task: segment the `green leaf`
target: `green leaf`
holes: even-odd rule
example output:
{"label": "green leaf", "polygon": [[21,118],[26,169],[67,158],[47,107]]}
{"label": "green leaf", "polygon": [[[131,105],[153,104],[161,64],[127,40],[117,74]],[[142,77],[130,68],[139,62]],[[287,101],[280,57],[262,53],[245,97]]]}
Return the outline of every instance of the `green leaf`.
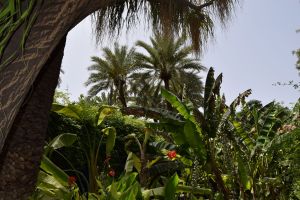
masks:
{"label": "green leaf", "polygon": [[252,186],[251,185],[251,180],[249,174],[248,176],[248,171],[249,171],[247,167],[247,165],[239,155],[238,154],[237,160],[238,158],[238,171],[241,183],[242,183],[244,190],[250,190]]}
{"label": "green leaf", "polygon": [[109,127],[102,130],[102,133],[103,131],[106,136],[107,134],[106,147],[106,155],[110,155],[110,154],[113,149],[115,145],[116,133],[116,131],[114,127]]}
{"label": "green leaf", "polygon": [[68,185],[68,177],[69,177],[65,172],[52,162],[49,158],[44,155],[42,159],[42,161],[40,167],[41,169],[49,174],[50,174],[63,185],[66,186]]}
{"label": "green leaf", "polygon": [[153,160],[151,160],[151,161],[147,163],[146,167],[149,168],[150,168],[162,158],[158,156],[159,157],[157,157]]}
{"label": "green leaf", "polygon": [[52,109],[51,109],[52,111],[57,113],[62,114],[68,117],[78,119],[76,120],[80,120],[80,116],[79,113],[80,113],[82,109],[79,107],[75,105],[71,105],[65,106],[57,104],[52,104]]}
{"label": "green leaf", "polygon": [[206,80],[205,86],[204,97],[204,108],[208,107],[207,106],[208,101],[212,91],[215,80],[214,77],[214,70],[211,66],[210,68],[207,75]]}
{"label": "green leaf", "polygon": [[202,140],[198,132],[197,131],[195,124],[194,125],[191,121],[187,120],[184,126],[184,132],[185,138],[186,140],[193,150],[203,158],[207,157],[206,156],[206,150]]}
{"label": "green leaf", "polygon": [[[146,199],[152,197],[153,196],[164,196],[165,190],[165,188],[163,187],[158,187],[156,188],[145,190],[142,192],[142,196]],[[150,197],[149,196],[150,194]]]}
{"label": "green leaf", "polygon": [[179,182],[179,178],[177,174],[175,173],[167,182],[165,188],[165,200],[175,200],[176,198],[176,189]]}
{"label": "green leaf", "polygon": [[126,173],[129,173],[133,171],[134,161],[133,157],[133,153],[131,152],[130,151],[127,157],[127,159],[125,165],[125,169],[124,169]]}
{"label": "green leaf", "polygon": [[119,199],[121,200],[125,200],[136,199],[136,197],[138,193],[140,188],[138,182],[135,181],[135,183],[130,185],[131,186],[127,188],[127,190],[122,193]]}
{"label": "green leaf", "polygon": [[187,120],[189,120],[194,123],[197,129],[197,130],[200,135],[202,134],[202,130],[198,123],[197,123],[195,118],[194,116],[190,114],[190,112],[182,102],[172,93],[162,88],[161,91],[162,95],[173,107],[177,109],[178,112]]}
{"label": "green leaf", "polygon": [[48,145],[48,147],[51,147],[53,149],[58,149],[64,147],[68,147],[72,145],[77,139],[77,135],[75,134],[68,133],[64,133],[62,134],[61,134],[55,137]]}
{"label": "green leaf", "polygon": [[180,100],[172,93],[163,88],[161,90],[162,95],[173,107],[177,109],[180,114],[186,119],[189,119],[193,117],[190,115],[190,111],[183,105],[185,104],[182,104]]}
{"label": "green leaf", "polygon": [[121,194],[121,193],[117,191],[117,184],[118,183],[114,182],[110,185],[109,194],[110,197],[112,198],[110,199],[117,200],[120,198]]}
{"label": "green leaf", "polygon": [[138,172],[142,171],[141,170],[141,162],[139,158],[132,152],[129,152],[128,155],[125,166],[125,172],[127,173],[132,172],[132,167],[135,167]]}
{"label": "green leaf", "polygon": [[97,126],[101,124],[105,118],[107,116],[111,114],[117,109],[116,107],[108,106],[101,106],[98,112],[98,116],[99,116],[97,120]]}
{"label": "green leaf", "polygon": [[193,165],[193,161],[184,157],[180,157],[180,160],[184,165],[188,166],[192,166]]}
{"label": "green leaf", "polygon": [[183,192],[197,194],[204,195],[208,195],[212,193],[212,190],[207,188],[193,187],[192,186],[180,185],[178,183],[176,192]]}

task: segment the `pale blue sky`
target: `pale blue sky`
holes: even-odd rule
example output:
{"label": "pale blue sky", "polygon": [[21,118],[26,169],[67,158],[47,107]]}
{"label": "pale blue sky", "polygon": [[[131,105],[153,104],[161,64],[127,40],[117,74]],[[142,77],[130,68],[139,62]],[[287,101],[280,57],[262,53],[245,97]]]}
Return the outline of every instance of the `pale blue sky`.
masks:
{"label": "pale blue sky", "polygon": [[[296,57],[292,55],[292,51],[300,47],[300,33],[296,35],[296,29],[300,29],[300,0],[244,0],[236,11],[235,15],[225,30],[217,26],[215,38],[208,43],[206,50],[201,58],[201,63],[208,67],[213,66],[218,74],[222,72],[224,76],[223,80],[222,89],[228,101],[232,100],[240,93],[247,89],[251,88],[253,92],[249,99],[258,99],[265,103],[275,100],[282,102],[286,105],[297,100],[300,96],[300,92],[289,86],[273,86],[272,84],[278,81],[285,82],[292,80],[299,82],[300,78],[295,68]],[[65,73],[62,77],[63,82],[60,89],[68,89],[72,100],[76,100],[80,94],[86,94],[87,90],[83,84],[87,79],[89,75],[87,67],[91,65],[90,56],[101,56],[101,51],[102,46],[113,46],[113,41],[105,39],[103,45],[96,48],[92,35],[90,19],[87,18],[77,26],[69,33],[63,61],[63,69]],[[151,33],[143,28],[139,28],[123,35],[118,40],[120,44],[126,44],[131,46],[138,40],[148,41]],[[204,73],[200,76],[205,77]]]}

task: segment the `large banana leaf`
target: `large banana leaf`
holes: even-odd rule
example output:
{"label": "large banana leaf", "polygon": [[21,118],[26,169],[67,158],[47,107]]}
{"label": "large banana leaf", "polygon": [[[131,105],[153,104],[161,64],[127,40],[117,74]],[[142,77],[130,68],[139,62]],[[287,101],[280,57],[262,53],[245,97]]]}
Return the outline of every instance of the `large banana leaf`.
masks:
{"label": "large banana leaf", "polygon": [[206,158],[206,150],[203,139],[202,134],[202,130],[198,123],[196,121],[194,116],[190,114],[190,112],[182,102],[172,93],[162,88],[162,95],[173,107],[177,109],[177,110],[186,120],[186,122],[184,128],[184,132],[185,140],[203,160],[204,159]]}
{"label": "large banana leaf", "polygon": [[163,199],[168,200],[175,200],[176,198],[176,189],[179,182],[179,178],[177,174],[175,173],[167,182],[165,188],[165,194],[164,192],[165,198]]}
{"label": "large banana leaf", "polygon": [[44,155],[42,159],[42,161],[40,167],[41,169],[49,174],[51,174],[58,182],[64,186],[67,186],[68,184],[68,178],[69,176],[61,169],[51,161],[48,157]]}
{"label": "large banana leaf", "polygon": [[80,113],[82,110],[79,106],[73,105],[64,106],[62,105],[56,104],[52,104],[52,108],[51,110],[57,113],[65,115],[65,116],[79,120],[80,120]]}
{"label": "large banana leaf", "polygon": [[110,115],[111,114],[118,109],[116,107],[108,106],[104,106],[106,105],[102,106],[101,106],[98,112],[97,123],[97,125],[100,125],[102,123],[106,116]]}
{"label": "large banana leaf", "polygon": [[102,132],[107,136],[106,143],[106,155],[110,155],[110,154],[113,149],[115,145],[116,133],[116,131],[114,127],[109,127],[102,130]]}

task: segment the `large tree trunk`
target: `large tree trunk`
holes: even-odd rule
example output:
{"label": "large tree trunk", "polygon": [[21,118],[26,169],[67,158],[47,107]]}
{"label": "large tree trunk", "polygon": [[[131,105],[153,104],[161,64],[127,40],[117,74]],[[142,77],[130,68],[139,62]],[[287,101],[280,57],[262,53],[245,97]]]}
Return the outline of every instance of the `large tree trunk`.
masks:
{"label": "large tree trunk", "polygon": [[65,44],[65,37],[59,44],[38,76],[37,80],[34,83],[32,90],[28,95],[25,101],[26,104],[20,109],[10,132],[5,146],[1,154],[0,161],[0,199],[27,199],[29,195],[33,192],[37,177],[37,172],[39,168],[41,158],[43,151],[44,142],[48,124],[48,117],[52,102],[53,95],[58,82],[59,73]]}
{"label": "large tree trunk", "polygon": [[10,42],[5,50],[3,58],[0,61],[1,63],[15,53],[15,57],[13,61],[3,68],[1,68],[0,75],[0,153],[11,128],[15,118],[25,98],[38,74],[48,59],[50,55],[59,42],[68,32],[73,27],[88,15],[104,6],[106,6],[113,0],[48,0],[38,2],[44,2],[33,11],[37,13],[37,17],[32,27],[23,50],[19,48],[21,38],[24,31],[24,26],[21,26],[15,33]]}
{"label": "large tree trunk", "polygon": [[[59,50],[52,53],[68,32],[73,27],[88,15],[102,7],[109,4],[112,0],[46,0],[34,10],[38,15],[32,27],[23,50],[18,48],[25,26],[21,26],[15,33],[10,42],[5,50],[1,63],[15,53],[14,60],[6,66],[0,70],[0,167],[0,200],[5,199],[26,199],[33,190],[36,179],[44,142],[44,134],[46,130],[47,118],[51,103],[53,94],[53,90],[57,82],[59,70],[58,66],[61,61],[63,46],[60,46]],[[47,60],[49,65],[45,68]],[[49,61],[50,55],[54,55]],[[57,67],[49,67],[51,65]]]}

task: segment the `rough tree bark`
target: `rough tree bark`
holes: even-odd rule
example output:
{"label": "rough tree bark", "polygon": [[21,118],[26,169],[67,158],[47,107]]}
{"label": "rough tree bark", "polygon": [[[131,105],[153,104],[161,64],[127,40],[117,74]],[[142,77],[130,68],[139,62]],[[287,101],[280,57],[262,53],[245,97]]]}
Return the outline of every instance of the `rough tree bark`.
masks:
{"label": "rough tree bark", "polygon": [[8,137],[6,145],[1,153],[0,164],[0,199],[26,199],[33,191],[36,181],[40,163],[41,157],[42,156],[46,130],[47,131],[49,110],[50,110],[55,89],[57,85],[65,43],[65,37],[59,44],[39,74],[33,85],[32,90],[28,95],[25,101],[26,103],[19,111]]}
{"label": "rough tree bark", "polygon": [[15,51],[15,59],[0,71],[0,181],[0,199],[27,199],[29,194],[33,191],[40,161],[48,117],[54,89],[57,82],[60,64],[62,56],[63,46],[60,45],[59,51],[54,50],[71,29],[88,15],[104,6],[109,4],[111,0],[48,0],[36,8],[38,15],[32,27],[23,51],[17,48],[25,27],[21,27],[15,33],[5,51],[2,61],[9,57]]}
{"label": "rough tree bark", "polygon": [[68,32],[71,29],[88,15],[104,6],[108,5],[113,0],[52,0],[50,1],[43,1],[44,3],[36,10],[38,15],[32,27],[23,52],[21,49],[16,50],[18,46],[24,30],[24,26],[17,30],[6,49],[2,61],[11,56],[14,51],[17,57],[0,71],[0,153],[16,116],[23,102],[25,97],[30,89],[38,74],[48,59],[50,55],[59,42]]}

